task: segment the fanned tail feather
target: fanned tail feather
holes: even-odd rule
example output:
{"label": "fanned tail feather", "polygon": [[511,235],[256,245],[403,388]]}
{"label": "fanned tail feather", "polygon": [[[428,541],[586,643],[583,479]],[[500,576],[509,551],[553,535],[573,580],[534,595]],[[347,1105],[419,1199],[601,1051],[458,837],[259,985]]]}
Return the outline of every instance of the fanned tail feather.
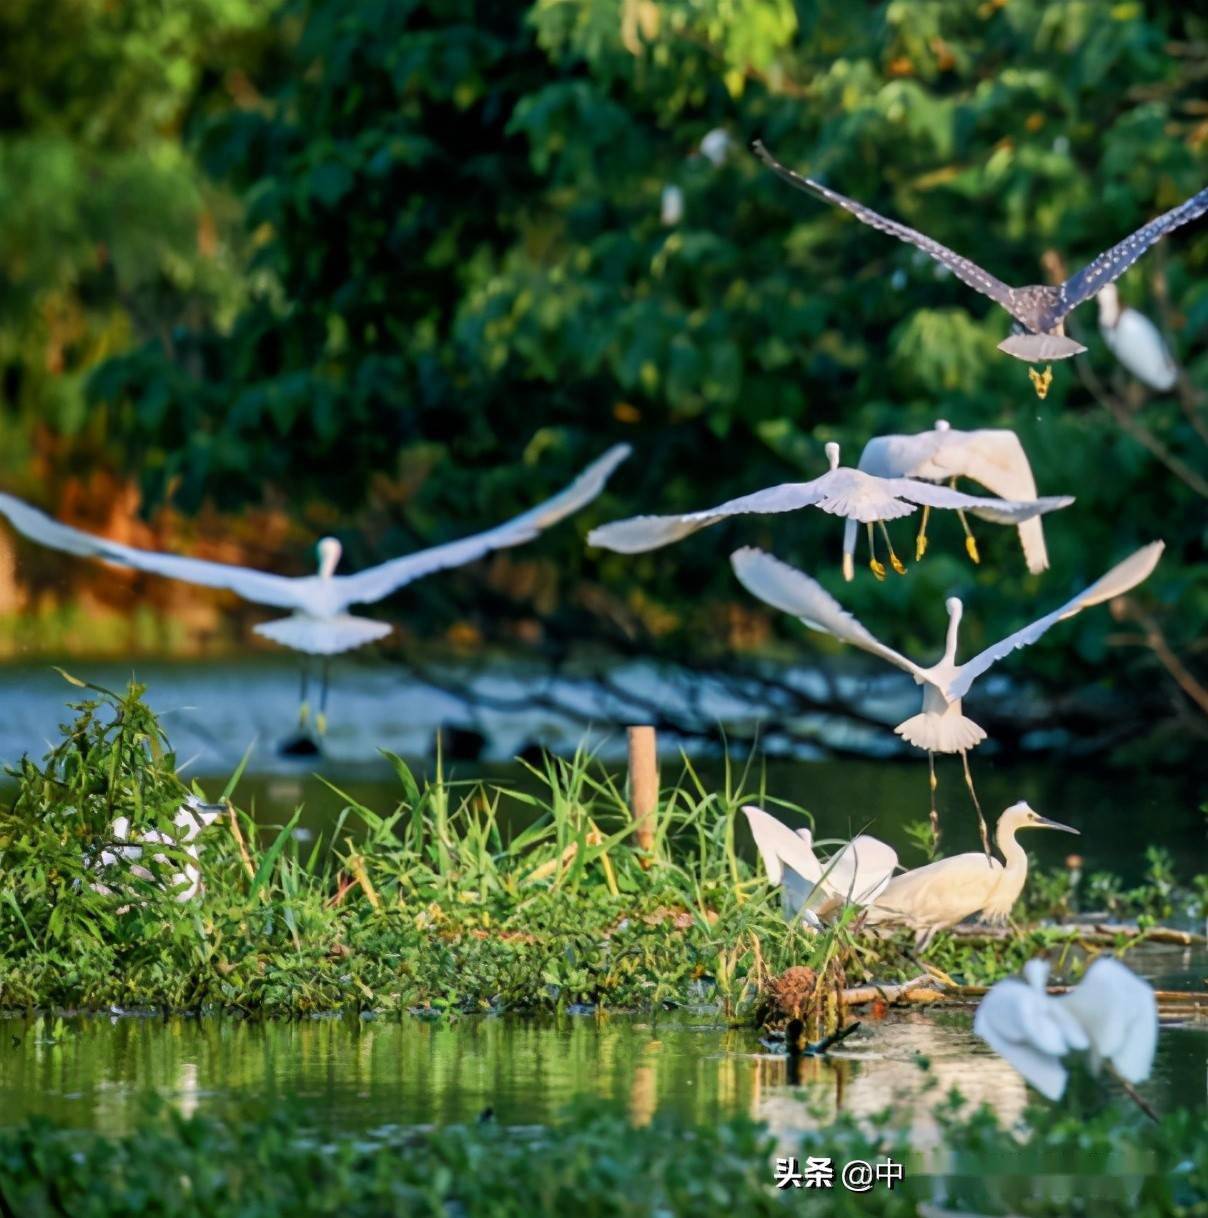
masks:
{"label": "fanned tail feather", "polygon": [[986,732],[976,723],[959,713],[938,714],[923,712],[900,723],[894,730],[908,743],[923,750],[942,753],[958,753],[968,751],[986,738]]}
{"label": "fanned tail feather", "polygon": [[333,655],[360,647],[383,637],[391,632],[392,626],[386,623],[348,615],[340,615],[328,618],[316,618],[298,614],[253,626],[256,632],[288,648],[313,655]]}

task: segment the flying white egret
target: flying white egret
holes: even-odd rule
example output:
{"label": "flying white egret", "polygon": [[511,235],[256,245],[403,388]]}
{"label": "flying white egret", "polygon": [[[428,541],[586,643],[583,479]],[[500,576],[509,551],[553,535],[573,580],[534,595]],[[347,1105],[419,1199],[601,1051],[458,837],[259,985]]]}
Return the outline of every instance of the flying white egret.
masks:
{"label": "flying white egret", "polygon": [[1024,980],[1008,979],[994,985],[984,997],[975,1016],[974,1031],[1016,1069],[1032,1086],[1054,1101],[1063,1094],[1068,1076],[1063,1060],[1071,1051],[1088,1051],[1090,1068],[1097,1073],[1105,1060],[1128,1085],[1144,1081],[1151,1072],[1158,1036],[1157,1000],[1151,987],[1115,958],[1101,956],[1090,965],[1081,981],[1062,997],[1047,994],[1048,962],[1036,958],[1024,965]]}
{"label": "flying white egret", "polygon": [[1160,541],[1144,546],[1064,604],[959,665],[956,660],[962,601],[952,596],[945,602],[949,617],[945,650],[938,663],[923,667],[880,642],[811,577],[759,549],[743,548],[730,558],[737,577],[749,591],[773,607],[798,616],[806,627],[857,646],[908,672],[923,689],[922,711],[897,725],[894,730],[907,742],[928,753],[931,796],[930,814],[933,833],[938,837],[934,753],[960,753],[965,777],[977,813],[985,852],[989,855],[988,836],[968,765],[967,752],[987,737],[983,728],[962,714],[962,702],[976,678],[1016,650],[1037,641],[1050,627],[1086,608],[1125,593],[1149,576],[1165,547]]}
{"label": "flying white egret", "polygon": [[[587,543],[623,553],[636,553],[651,550],[679,540],[734,515],[783,513],[811,506],[831,514],[866,524],[871,553],[870,568],[879,580],[885,577],[886,569],[876,558],[873,525],[879,523],[894,571],[904,575],[905,568],[894,551],[884,522],[911,514],[920,506],[962,510],[998,523],[1016,523],[1073,503],[1071,497],[1058,497],[1018,502],[973,496],[909,478],[881,477],[849,467],[840,467],[840,447],[832,441],[824,446],[829,465],[828,472],[808,482],[786,483],[731,500],[711,509],[683,515],[635,517],[598,526],[589,533]],[[844,552],[844,578],[851,580],[854,572],[851,553]]]}
{"label": "flying white egret", "polygon": [[[112,824],[111,833],[116,842],[127,843],[112,845],[101,852],[96,863],[97,869],[106,870],[126,864],[128,874],[146,881],[153,881],[156,875],[141,863],[146,848],[157,844],[178,847],[186,856],[181,871],[173,874],[167,886],[179,902],[188,902],[202,891],[199,851],[196,840],[200,833],[226,810],[225,805],[205,803],[190,794],[173,818],[178,832],[172,835],[160,830],[148,830],[131,839],[129,817],[117,817]],[[156,864],[169,865],[174,861],[162,853],[155,853],[151,857]],[[113,891],[107,884],[97,881],[90,886],[98,893],[108,894]]]}
{"label": "flying white egret", "polygon": [[865,907],[875,900],[889,882],[897,863],[897,854],[891,847],[868,835],[859,834],[828,859],[820,861],[814,852],[811,830],[805,826],[794,831],[777,819],[755,805],[746,805],[742,808],[747,818],[770,883],[782,886],[782,907],[787,922],[802,918],[815,926],[846,904]]}
{"label": "flying white egret", "polygon": [[1178,379],[1178,368],[1162,335],[1155,324],[1138,310],[1121,305],[1116,284],[1109,284],[1097,293],[1100,331],[1108,347],[1123,366],[1135,377],[1151,388],[1160,391],[1169,391]]}
{"label": "flying white egret", "polygon": [[[1028,457],[1016,433],[1007,429],[957,430],[941,419],[933,430],[910,435],[884,435],[868,441],[861,455],[858,469],[881,478],[915,478],[948,483],[954,490],[958,476],[979,482],[995,495],[1013,501],[1036,500],[1038,491]],[[1049,567],[1042,523],[1038,515],[1019,522],[1017,526],[1029,572],[1040,573]],[[857,542],[857,524],[849,519],[844,533],[844,568],[849,570]],[[957,510],[965,535],[966,552],[975,563],[979,561],[977,545],[962,508]],[[916,544],[916,561],[926,552],[929,507],[924,507]]]}
{"label": "flying white egret", "polygon": [[[22,535],[50,548],[196,584],[227,589],[252,602],[292,610],[290,616],[254,625],[254,631],[288,648],[324,658],[319,711],[315,723],[320,735],[324,734],[329,657],[378,640],[392,631],[391,624],[348,614],[349,606],[376,602],[416,580],[435,572],[467,564],[493,551],[525,543],[597,497],[613,471],[632,451],[625,443],[611,448],[557,495],[506,522],[484,532],[396,558],[352,575],[335,575],[342,552],[341,542],[330,536],[317,542],[318,574],[305,577],[287,577],[228,564],[139,549],[67,526],[12,496],[0,492],[0,512]],[[307,691],[309,675],[304,665],[299,718],[304,724],[309,714]]]}
{"label": "flying white egret", "polygon": [[1006,809],[999,818],[994,838],[1004,862],[980,852],[970,852],[944,858],[893,877],[866,912],[868,926],[908,926],[916,931],[916,948],[922,951],[937,933],[979,913],[992,923],[1006,921],[1027,880],[1028,862],[1026,852],[1016,840],[1017,831],[1044,828],[1077,834],[1079,830],[1039,815],[1023,800]]}
{"label": "flying white egret", "polygon": [[[997,345],[1000,351],[1032,364],[1067,358],[1086,350],[1084,346],[1065,334],[1064,321],[1073,310],[1123,275],[1157,240],[1208,212],[1208,187],[1139,228],[1059,284],[1013,287],[1003,282],[988,271],[921,232],[883,216],[864,205],[781,165],[757,139],[752,145],[753,152],[785,182],[854,215],[861,222],[916,247],[969,286],[1002,307],[1012,318],[1012,334]],[[1042,375],[1029,367],[1029,374],[1041,399],[1047,394],[1052,374],[1048,367]]]}

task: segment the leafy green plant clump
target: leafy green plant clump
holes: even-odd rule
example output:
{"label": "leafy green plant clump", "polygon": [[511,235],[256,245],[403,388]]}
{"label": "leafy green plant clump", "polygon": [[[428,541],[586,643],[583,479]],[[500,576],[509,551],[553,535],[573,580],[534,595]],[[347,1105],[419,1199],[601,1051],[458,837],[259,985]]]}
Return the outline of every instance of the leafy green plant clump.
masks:
{"label": "leafy green plant clump", "polygon": [[[941,1119],[943,1146],[924,1157],[910,1152],[887,1120],[863,1127],[847,1118],[787,1143],[744,1117],[696,1127],[662,1116],[637,1129],[621,1115],[582,1108],[551,1128],[522,1133],[488,1122],[416,1134],[394,1133],[379,1142],[346,1134],[319,1139],[287,1109],[231,1121],[151,1112],[139,1128],[122,1138],[62,1131],[40,1120],[0,1133],[0,1204],[24,1218],[139,1218],[148,1213],[170,1218],[334,1218],[560,1216],[568,1213],[633,1218],[792,1214],[901,1216],[929,1213],[980,1213],[1144,1218],[1202,1214],[1208,1202],[1208,1146],[1193,1116],[1177,1113],[1156,1126],[1140,1125],[1134,1114],[1109,1108],[1088,1121],[1033,1110],[1033,1122],[1024,1133],[1002,1130],[985,1110],[959,1118],[955,1105]],[[836,1169],[834,1187],[801,1191],[773,1186],[775,1158],[828,1156]],[[838,1175],[847,1162],[884,1163],[889,1157],[903,1165],[903,1181],[861,1193],[846,1191]],[[920,1200],[940,1207],[920,1212]]]}

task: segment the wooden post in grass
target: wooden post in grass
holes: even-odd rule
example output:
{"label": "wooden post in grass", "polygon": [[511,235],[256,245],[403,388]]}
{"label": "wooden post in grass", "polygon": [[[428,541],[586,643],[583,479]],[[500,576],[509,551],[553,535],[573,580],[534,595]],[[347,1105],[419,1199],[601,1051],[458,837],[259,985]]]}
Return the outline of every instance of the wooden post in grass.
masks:
{"label": "wooden post in grass", "polygon": [[649,851],[653,848],[655,834],[659,783],[658,775],[656,733],[653,726],[644,725],[627,727],[630,799],[636,839],[640,850]]}

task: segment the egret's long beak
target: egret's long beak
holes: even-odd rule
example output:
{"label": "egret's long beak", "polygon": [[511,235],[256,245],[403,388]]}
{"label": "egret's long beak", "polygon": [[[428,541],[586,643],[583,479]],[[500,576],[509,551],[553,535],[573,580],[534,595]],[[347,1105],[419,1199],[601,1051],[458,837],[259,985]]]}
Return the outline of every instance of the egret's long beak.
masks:
{"label": "egret's long beak", "polygon": [[1040,817],[1034,827],[1041,827],[1063,831],[1078,835],[1080,835],[1080,831],[1077,829],[1059,822],[1046,818]]}

